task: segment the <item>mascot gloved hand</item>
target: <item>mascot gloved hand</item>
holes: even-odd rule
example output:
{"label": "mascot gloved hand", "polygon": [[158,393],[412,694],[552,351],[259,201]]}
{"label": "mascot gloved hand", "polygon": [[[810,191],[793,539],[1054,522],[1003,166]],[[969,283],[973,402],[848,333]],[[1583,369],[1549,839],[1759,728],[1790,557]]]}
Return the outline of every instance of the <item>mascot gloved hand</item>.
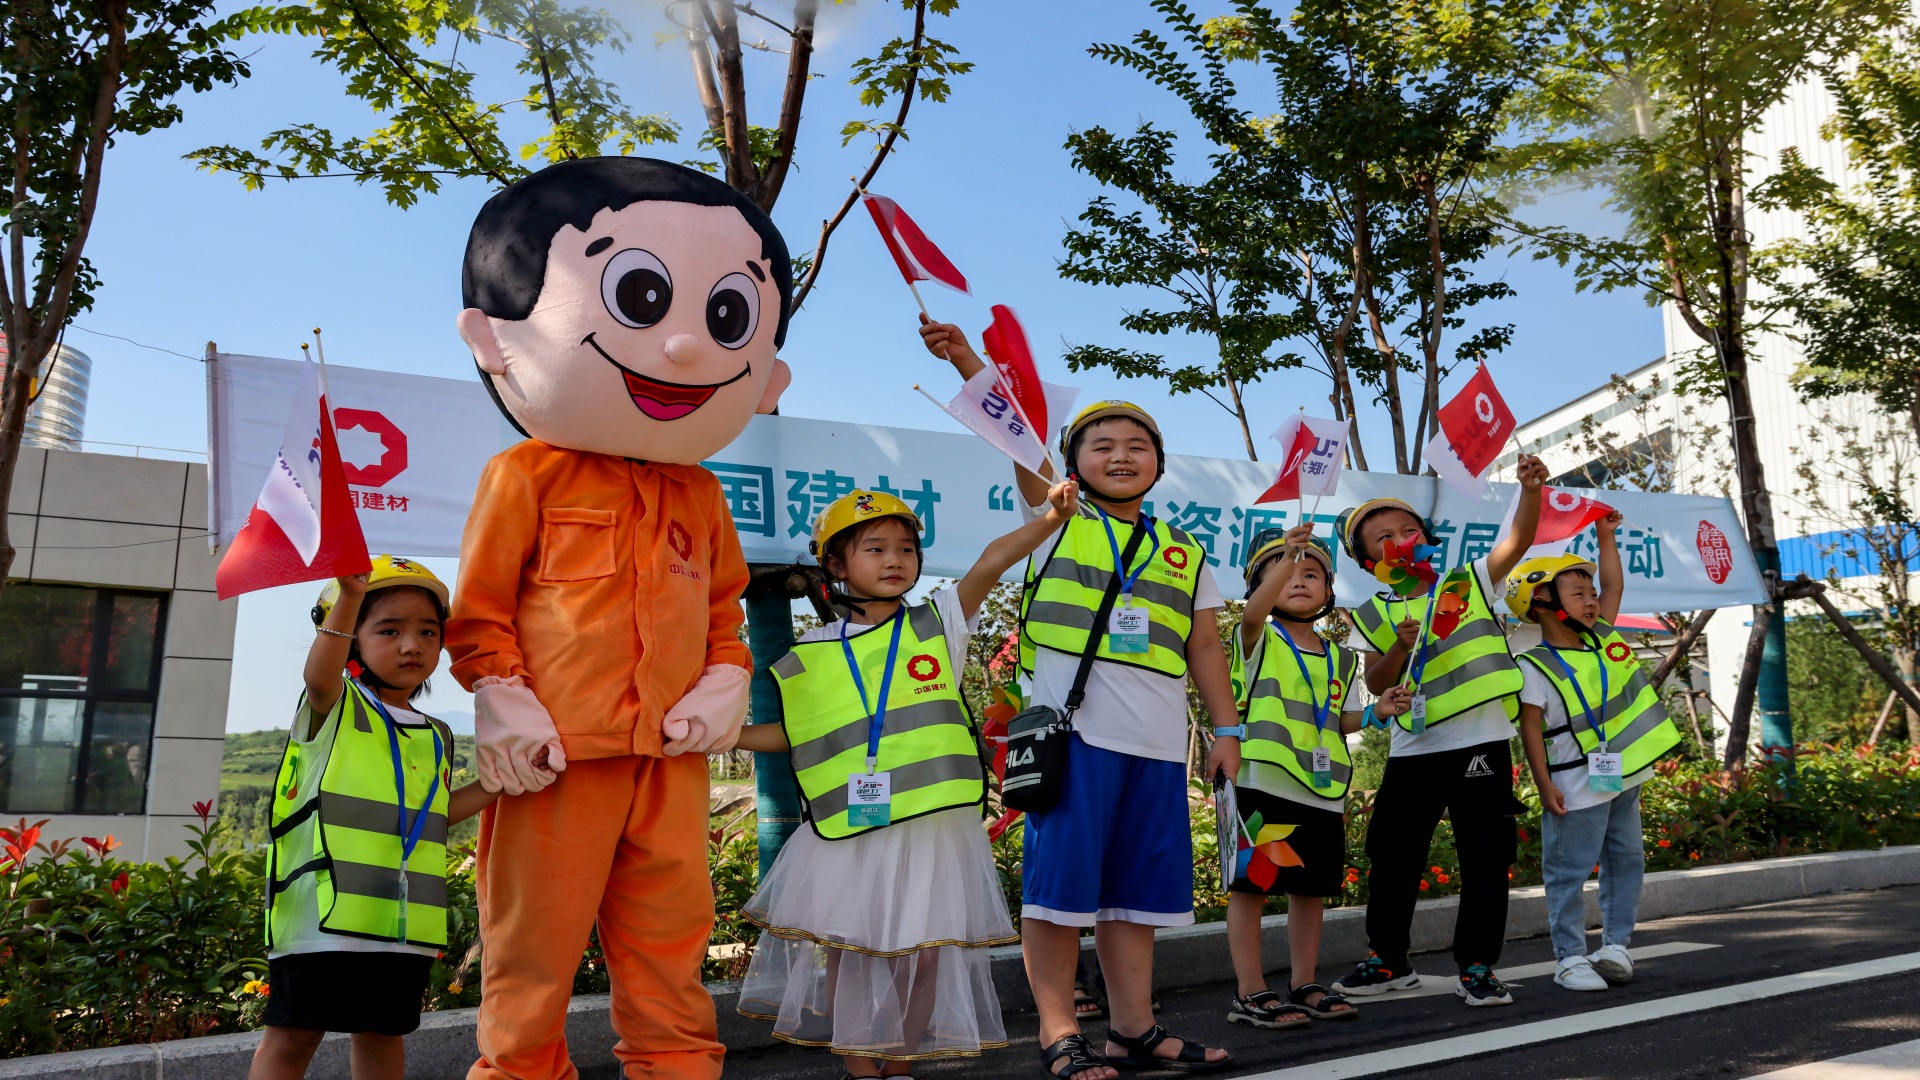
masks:
{"label": "mascot gloved hand", "polygon": [[472,689],[475,697],[476,767],[483,790],[514,795],[539,791],[550,785],[567,765],[558,731],[549,713],[519,676],[479,678]]}
{"label": "mascot gloved hand", "polygon": [[663,722],[664,752],[668,757],[690,752],[699,754],[725,752],[734,746],[747,714],[750,674],[747,669],[730,665],[708,666],[697,682],[667,713]]}

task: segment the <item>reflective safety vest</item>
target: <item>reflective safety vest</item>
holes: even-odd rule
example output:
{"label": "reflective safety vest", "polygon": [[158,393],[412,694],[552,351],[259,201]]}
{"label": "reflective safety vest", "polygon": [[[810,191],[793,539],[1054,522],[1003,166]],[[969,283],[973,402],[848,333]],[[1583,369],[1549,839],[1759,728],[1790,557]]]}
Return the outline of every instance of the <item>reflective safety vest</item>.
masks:
{"label": "reflective safety vest", "polygon": [[[1041,566],[1029,557],[1021,606],[1020,660],[1023,671],[1032,673],[1036,648],[1047,648],[1078,659],[1085,650],[1089,631],[1099,633],[1098,660],[1135,666],[1180,679],[1187,674],[1186,642],[1191,628],[1197,577],[1207,553],[1188,533],[1153,519],[1157,552],[1152,539],[1142,539],[1127,572],[1145,565],[1133,587],[1132,602],[1149,613],[1147,653],[1114,653],[1108,650],[1106,626],[1092,626],[1115,570],[1114,549],[1097,509],[1083,503],[1077,516],[1064,526],[1058,543]],[[1114,521],[1113,540],[1124,553],[1135,526]]]}
{"label": "reflective safety vest", "polygon": [[[1518,716],[1518,694],[1524,680],[1508,647],[1502,627],[1490,609],[1476,573],[1469,565],[1454,571],[1466,574],[1471,585],[1467,610],[1452,633],[1443,640],[1434,637],[1429,629],[1425,637],[1426,659],[1419,690],[1427,699],[1426,727],[1430,727],[1490,701],[1500,700],[1510,721]],[[1404,601],[1383,593],[1370,598],[1352,611],[1356,628],[1375,649],[1384,654],[1396,643],[1395,625],[1407,618],[1424,623],[1430,596],[1415,597]],[[1395,720],[1404,730],[1413,731],[1410,714],[1403,713]],[[1417,652],[1407,660],[1409,672],[1417,659]]]}
{"label": "reflective safety vest", "polygon": [[[1635,653],[1610,624],[1598,620],[1594,628],[1600,643],[1600,651],[1563,649],[1558,652],[1578,678],[1578,693],[1573,681],[1545,644],[1524,652],[1520,658],[1534,665],[1556,688],[1567,713],[1569,725],[1544,731],[1550,749],[1552,737],[1571,731],[1584,754],[1600,749],[1600,741],[1588,721],[1579,695],[1602,716],[1608,752],[1621,754],[1622,776],[1630,776],[1654,763],[1681,743],[1681,737]],[[1550,771],[1586,766],[1584,756],[1571,761],[1549,764]],[[1601,706],[1600,664],[1607,667],[1607,699]]]}
{"label": "reflective safety vest", "polygon": [[[289,740],[278,769],[270,818],[267,939],[269,950],[290,931],[288,920],[296,917],[287,889],[305,875],[315,875],[320,930],[331,934],[441,948],[447,944],[445,847],[453,737],[445,723],[429,717],[429,728],[398,727],[407,823],[411,825],[435,777],[435,736],[440,740],[440,781],[415,848],[407,862],[406,938],[400,938],[401,793],[396,791],[388,722],[353,680],[349,680],[325,723],[332,728],[330,741],[302,745]],[[326,753],[317,790],[297,791],[301,754]]]}
{"label": "reflective safety vest", "polygon": [[[949,670],[950,654],[939,617],[931,603],[908,608],[883,719],[876,770],[890,774],[890,824],[946,809],[983,803],[986,790],[985,775],[970,711],[960,690],[962,672]],[[863,684],[869,701],[877,704],[891,638],[891,627],[884,623],[847,640],[862,674],[856,685],[839,638],[800,643],[771,667],[780,690],[791,763],[813,830],[825,840],[841,839],[884,826],[848,825],[848,780],[865,771],[871,715],[861,696]]]}
{"label": "reflective safety vest", "polygon": [[[1232,675],[1241,715],[1247,729],[1241,744],[1244,786],[1276,794],[1271,770],[1279,768],[1315,795],[1335,802],[1344,797],[1351,783],[1352,761],[1341,727],[1342,708],[1359,666],[1357,654],[1324,640],[1327,657],[1302,652],[1308,674],[1306,678],[1287,643],[1271,624],[1265,627],[1261,661],[1253,679],[1248,680],[1241,648],[1233,647]],[[1327,747],[1331,761],[1331,786],[1316,787],[1313,775],[1313,751],[1316,745]],[[1327,704],[1326,725],[1316,730],[1313,704],[1316,699]]]}

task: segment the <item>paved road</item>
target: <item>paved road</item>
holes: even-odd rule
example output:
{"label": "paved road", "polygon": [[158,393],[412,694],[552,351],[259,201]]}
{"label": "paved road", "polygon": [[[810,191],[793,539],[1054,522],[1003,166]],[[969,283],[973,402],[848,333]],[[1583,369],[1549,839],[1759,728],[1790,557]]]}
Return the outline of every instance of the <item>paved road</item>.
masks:
{"label": "paved road", "polygon": [[[1913,1072],[1872,1071],[1873,1077],[1920,1080],[1920,1042],[1908,1053],[1899,1044],[1920,1040],[1920,886],[1797,901],[1643,924],[1633,945],[1644,957],[1635,983],[1602,993],[1576,994],[1555,988],[1548,973],[1517,978],[1513,1007],[1471,1010],[1449,993],[1363,1003],[1360,1020],[1264,1034],[1224,1022],[1229,985],[1216,984],[1165,994],[1161,1021],[1173,1031],[1231,1049],[1239,1066],[1224,1076],[1282,1079],[1384,1075],[1412,1070],[1436,1080],[1466,1080],[1490,1075],[1607,1080],[1744,1077],[1878,1049]],[[917,1075],[930,1080],[1040,1075],[1031,1013],[1008,1016],[1014,1046],[977,1058],[923,1063]],[[826,1051],[783,1047],[729,1055],[727,1077],[835,1080],[845,1074]],[[1544,938],[1508,943],[1500,972],[1549,969],[1552,949]],[[1415,957],[1431,986],[1452,984],[1446,955]],[[1817,1070],[1821,1076],[1848,1075],[1840,1063]],[[605,1069],[582,1074],[594,1080],[614,1077]],[[1735,992],[1764,994],[1755,1000],[1735,1001]]]}

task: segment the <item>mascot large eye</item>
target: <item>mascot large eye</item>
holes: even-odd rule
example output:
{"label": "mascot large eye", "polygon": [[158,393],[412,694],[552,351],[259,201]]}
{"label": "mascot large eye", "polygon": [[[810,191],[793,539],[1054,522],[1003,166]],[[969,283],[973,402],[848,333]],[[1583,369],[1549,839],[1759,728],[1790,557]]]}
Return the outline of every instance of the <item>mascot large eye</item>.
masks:
{"label": "mascot large eye", "polygon": [[717,343],[728,349],[740,349],[752,339],[758,323],[759,294],[756,283],[744,273],[732,273],[721,279],[711,291],[706,304],[706,318],[709,332]]}
{"label": "mascot large eye", "polygon": [[606,310],[624,325],[635,328],[652,326],[664,318],[671,304],[672,290],[670,275],[660,259],[644,249],[627,249],[619,252],[608,261],[602,277],[602,295]]}

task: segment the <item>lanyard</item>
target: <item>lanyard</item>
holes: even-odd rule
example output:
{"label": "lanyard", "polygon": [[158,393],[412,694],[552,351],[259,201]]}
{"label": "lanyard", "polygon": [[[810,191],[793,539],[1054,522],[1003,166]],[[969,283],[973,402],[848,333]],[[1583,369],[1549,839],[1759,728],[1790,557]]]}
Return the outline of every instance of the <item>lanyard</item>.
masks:
{"label": "lanyard", "polygon": [[425,799],[409,825],[404,792],[404,776],[397,724],[378,697],[362,689],[362,693],[371,701],[386,724],[396,784],[398,822],[402,848],[401,861],[403,869],[422,836],[429,809],[437,793],[439,783],[443,749],[438,730],[429,723],[429,730],[433,739],[435,758],[432,779]]}
{"label": "lanyard", "polygon": [[[1418,648],[1410,667],[1410,678],[1413,692],[1418,694],[1423,683],[1424,671],[1428,661],[1429,637],[1432,616],[1436,605],[1435,600],[1439,579],[1429,585],[1426,598],[1427,602],[1421,623]],[[1410,614],[1410,598],[1403,598],[1403,618]]]}
{"label": "lanyard", "polygon": [[1332,685],[1336,647],[1328,641],[1325,647],[1327,690],[1326,698],[1320,699],[1316,694],[1314,684],[1302,652],[1294,642],[1287,630],[1276,622],[1276,629],[1291,651],[1306,684],[1309,703],[1312,709],[1317,734],[1323,729],[1331,712],[1332,700]]}
{"label": "lanyard", "polygon": [[1608,752],[1608,741],[1604,727],[1604,711],[1608,693],[1607,661],[1603,650],[1596,649],[1593,654],[1598,662],[1601,687],[1600,695],[1603,713],[1600,722],[1596,722],[1595,713],[1588,703],[1576,674],[1557,647],[1547,645],[1548,650],[1552,653],[1572,684],[1590,729],[1594,733],[1602,753]]}
{"label": "lanyard", "polygon": [[860,668],[849,643],[847,633],[850,620],[842,620],[840,640],[849,669],[861,698],[863,708],[870,712],[867,748],[867,771],[869,775],[874,773],[890,687],[906,615],[906,605],[903,599],[892,620],[893,626],[880,688],[877,707],[869,705]]}
{"label": "lanyard", "polygon": [[1129,574],[1122,562],[1122,554],[1108,514],[1097,506],[1110,546],[1116,571],[1123,577],[1121,593],[1130,605],[1134,585],[1159,549],[1160,545],[1151,515],[1142,514],[1140,523],[1134,527],[1146,529],[1153,546],[1141,564]]}

